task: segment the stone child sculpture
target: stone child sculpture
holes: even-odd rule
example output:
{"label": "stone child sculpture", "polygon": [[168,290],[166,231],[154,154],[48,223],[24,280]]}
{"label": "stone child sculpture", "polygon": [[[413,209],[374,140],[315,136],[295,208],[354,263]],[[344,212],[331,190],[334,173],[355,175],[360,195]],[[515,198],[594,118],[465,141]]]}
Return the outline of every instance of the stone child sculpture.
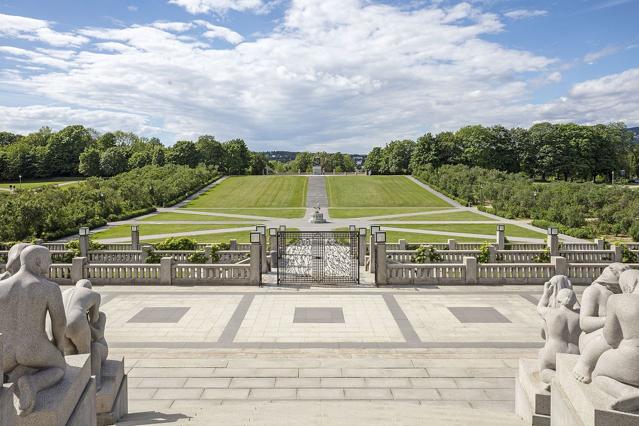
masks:
{"label": "stone child sculpture", "polygon": [[540,375],[541,379],[546,385],[546,390],[550,390],[550,385],[556,369],[556,355],[559,353],[578,354],[579,350],[578,344],[581,331],[579,324],[579,314],[575,308],[577,301],[576,295],[572,289],[564,288],[557,293],[557,307],[548,309],[543,316],[545,324],[544,326],[546,343],[539,353],[540,369]]}
{"label": "stone child sculpture", "polygon": [[621,273],[629,269],[629,266],[619,263],[614,263],[606,267],[602,274],[585,290],[582,296],[582,303],[580,313],[580,325],[583,332],[580,337],[579,346],[581,355],[573,371],[576,379],[587,384],[591,381],[591,375],[597,361],[603,352],[611,348],[603,337],[602,330],[606,320],[608,298],[614,294],[620,293],[619,280]]}
{"label": "stone child sculpture", "polygon": [[21,265],[20,262],[20,255],[25,248],[30,245],[26,243],[19,243],[12,246],[9,251],[6,266],[6,271],[0,275],[0,280],[3,280],[15,274],[19,271]]}
{"label": "stone child sculpture", "polygon": [[65,334],[65,355],[83,354],[90,353],[91,357],[92,375],[95,375],[97,389],[101,388],[101,367],[108,354],[108,347],[103,335],[107,316],[99,311],[101,300],[100,294],[92,289],[90,280],[83,279],[78,281],[74,287],[65,291],[63,295],[64,307],[67,319],[67,326]]}
{"label": "stone child sculpture", "polygon": [[[32,412],[35,406],[37,393],[58,383],[64,376],[66,365],[63,353],[66,322],[63,301],[58,285],[46,279],[51,261],[49,250],[40,246],[27,246],[20,255],[21,267],[17,273],[0,282],[0,331],[4,336],[4,346],[2,356],[2,366],[8,382],[16,383],[19,403],[18,410],[19,415],[24,416]],[[49,340],[45,327],[47,312],[50,318],[53,341]]]}
{"label": "stone child sculpture", "polygon": [[639,270],[627,270],[621,274],[620,283],[622,294],[613,295],[608,299],[606,320],[602,334],[610,349],[604,352],[598,360],[593,375],[593,383],[617,400],[609,407],[614,410],[638,413],[639,409]]}

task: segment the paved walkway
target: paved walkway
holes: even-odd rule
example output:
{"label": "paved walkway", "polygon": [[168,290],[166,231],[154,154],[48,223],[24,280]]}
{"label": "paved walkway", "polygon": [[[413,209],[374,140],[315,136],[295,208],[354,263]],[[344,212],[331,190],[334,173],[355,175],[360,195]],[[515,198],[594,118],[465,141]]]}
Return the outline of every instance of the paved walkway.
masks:
{"label": "paved walkway", "polygon": [[[519,237],[508,236],[509,241],[538,243],[543,242],[546,230],[535,227],[525,221],[507,219],[480,211],[476,208],[463,207],[457,202],[436,191],[411,176],[406,176],[424,189],[451,204],[451,207],[418,212],[382,215],[347,219],[329,218],[328,201],[325,184],[325,176],[309,176],[305,216],[301,218],[277,218],[265,216],[224,213],[220,210],[210,211],[209,210],[184,208],[185,201],[173,207],[158,209],[158,213],[168,212],[189,215],[209,216],[229,219],[225,221],[194,221],[186,219],[182,221],[147,221],[156,214],[144,215],[145,222],[138,221],[141,218],[109,223],[108,226],[140,224],[152,224],[227,225],[237,225],[236,227],[224,229],[193,231],[174,233],[169,232],[151,235],[142,235],[141,240],[154,240],[177,236],[194,236],[253,230],[256,222],[276,228],[283,224],[289,228],[309,230],[333,230],[337,228],[346,228],[351,225],[368,228],[372,225],[382,223],[390,225],[459,224],[509,224],[541,233],[539,238]],[[483,240],[493,240],[496,235],[446,231],[428,230],[413,228],[385,226],[384,230],[429,235],[446,236],[452,238],[471,238]],[[485,217],[486,220],[457,221],[395,220],[402,218],[407,219],[414,215],[471,212]],[[329,222],[324,224],[310,224],[308,218],[313,214],[313,208],[318,202],[324,207],[322,211]],[[97,240],[107,243],[126,242],[128,238],[99,239],[99,234]],[[226,179],[222,178],[188,199],[193,199]],[[561,240],[568,242],[579,242],[583,240],[561,234]]]}
{"label": "paved walkway", "polygon": [[[290,421],[308,410],[326,421],[319,424],[357,424],[344,417],[345,423],[333,422],[333,408],[346,415],[354,410],[353,418],[360,421],[362,407],[385,406],[403,424],[411,424],[422,415],[432,414],[442,424],[464,424],[475,415],[477,425],[520,424],[514,415],[514,381],[519,357],[533,358],[543,343],[538,332],[542,323],[535,310],[540,286],[471,286],[371,289],[299,289],[268,287],[160,287],[149,288],[131,287],[96,287],[103,297],[102,309],[108,316],[107,337],[112,355],[124,355],[129,378],[130,424],[150,424],[159,416],[174,421],[225,419],[219,424],[243,424],[246,412],[255,412],[259,424],[281,424],[282,417],[271,418],[276,411]],[[388,424],[383,416],[367,424]],[[313,308],[313,316],[301,314]],[[315,417],[301,424],[313,424]],[[442,414],[454,407],[447,417]]]}

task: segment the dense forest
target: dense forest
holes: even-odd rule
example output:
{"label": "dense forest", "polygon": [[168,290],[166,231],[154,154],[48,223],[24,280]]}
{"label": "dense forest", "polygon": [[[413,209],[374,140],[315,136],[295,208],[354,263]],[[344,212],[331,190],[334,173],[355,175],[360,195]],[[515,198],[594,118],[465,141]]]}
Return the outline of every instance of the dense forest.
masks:
{"label": "dense forest", "polygon": [[7,132],[0,132],[0,181],[17,181],[20,176],[24,179],[75,176],[94,176],[107,177],[149,165],[162,166],[166,164],[184,165],[194,167],[200,164],[215,168],[222,174],[261,174],[265,172],[268,163],[266,155],[250,152],[243,140],[235,139],[225,142],[219,142],[213,136],[203,135],[195,141],[178,141],[171,147],[166,147],[156,138],[146,138],[120,131],[108,132],[100,135],[96,132],[80,125],[73,125],[56,132],[46,127],[27,135],[19,135]]}
{"label": "dense forest", "polygon": [[639,175],[639,145],[633,141],[634,135],[623,123],[588,126],[571,123],[563,124],[538,123],[528,129],[518,128],[508,129],[502,126],[485,127],[478,125],[464,127],[455,132],[443,132],[435,135],[428,133],[415,140],[394,140],[382,148],[374,148],[367,157],[363,167],[373,174],[410,174],[429,164],[436,168],[441,166],[458,164],[515,173],[522,172],[533,178],[544,180],[551,178],[565,180],[603,180],[610,181],[614,178]]}

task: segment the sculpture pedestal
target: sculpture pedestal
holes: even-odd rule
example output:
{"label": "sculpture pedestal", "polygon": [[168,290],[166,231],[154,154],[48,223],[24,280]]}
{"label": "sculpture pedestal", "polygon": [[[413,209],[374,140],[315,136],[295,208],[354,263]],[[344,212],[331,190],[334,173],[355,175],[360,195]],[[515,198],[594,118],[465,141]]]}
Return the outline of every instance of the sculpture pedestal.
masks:
{"label": "sculpture pedestal", "polygon": [[539,362],[537,359],[519,359],[518,375],[515,382],[515,411],[518,416],[524,419],[525,423],[537,426],[550,426],[551,422],[550,416],[551,410],[551,398],[550,393],[544,389],[545,385],[541,380],[538,368]]}
{"label": "sculpture pedestal", "polygon": [[578,359],[579,355],[557,354],[557,372],[553,380],[551,397],[552,403],[552,426],[635,426],[639,424],[639,415],[632,414],[609,410],[609,405],[614,402],[614,398],[602,391],[595,385],[578,382],[573,376],[572,371]]}
{"label": "sculpture pedestal", "polygon": [[96,399],[97,422],[98,426],[111,425],[115,423],[121,418],[128,413],[128,392],[127,377],[124,373],[124,359],[121,357],[106,360],[103,364],[102,369],[102,388],[97,392]]}
{"label": "sculpture pedestal", "polygon": [[90,354],[66,356],[67,366],[66,371],[62,380],[54,386],[38,393],[35,409],[32,413],[24,417],[18,416],[14,401],[14,396],[16,385],[12,383],[3,384],[0,394],[0,423],[4,426],[92,426],[96,425],[95,380],[91,375]]}
{"label": "sculpture pedestal", "polygon": [[323,213],[319,212],[314,212],[313,215],[309,221],[311,223],[327,223],[326,219],[324,218]]}

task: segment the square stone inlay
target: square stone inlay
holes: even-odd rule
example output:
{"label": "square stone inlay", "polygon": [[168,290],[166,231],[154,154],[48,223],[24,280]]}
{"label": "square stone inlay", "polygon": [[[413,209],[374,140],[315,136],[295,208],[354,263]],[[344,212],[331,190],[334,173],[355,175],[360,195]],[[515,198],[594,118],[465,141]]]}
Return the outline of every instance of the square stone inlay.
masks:
{"label": "square stone inlay", "polygon": [[511,321],[494,308],[490,307],[446,307],[461,323],[510,323]]}
{"label": "square stone inlay", "polygon": [[342,307],[296,307],[294,315],[293,323],[345,323],[343,311]]}
{"label": "square stone inlay", "polygon": [[133,323],[178,323],[185,314],[189,311],[190,307],[145,307],[130,319],[126,322]]}

